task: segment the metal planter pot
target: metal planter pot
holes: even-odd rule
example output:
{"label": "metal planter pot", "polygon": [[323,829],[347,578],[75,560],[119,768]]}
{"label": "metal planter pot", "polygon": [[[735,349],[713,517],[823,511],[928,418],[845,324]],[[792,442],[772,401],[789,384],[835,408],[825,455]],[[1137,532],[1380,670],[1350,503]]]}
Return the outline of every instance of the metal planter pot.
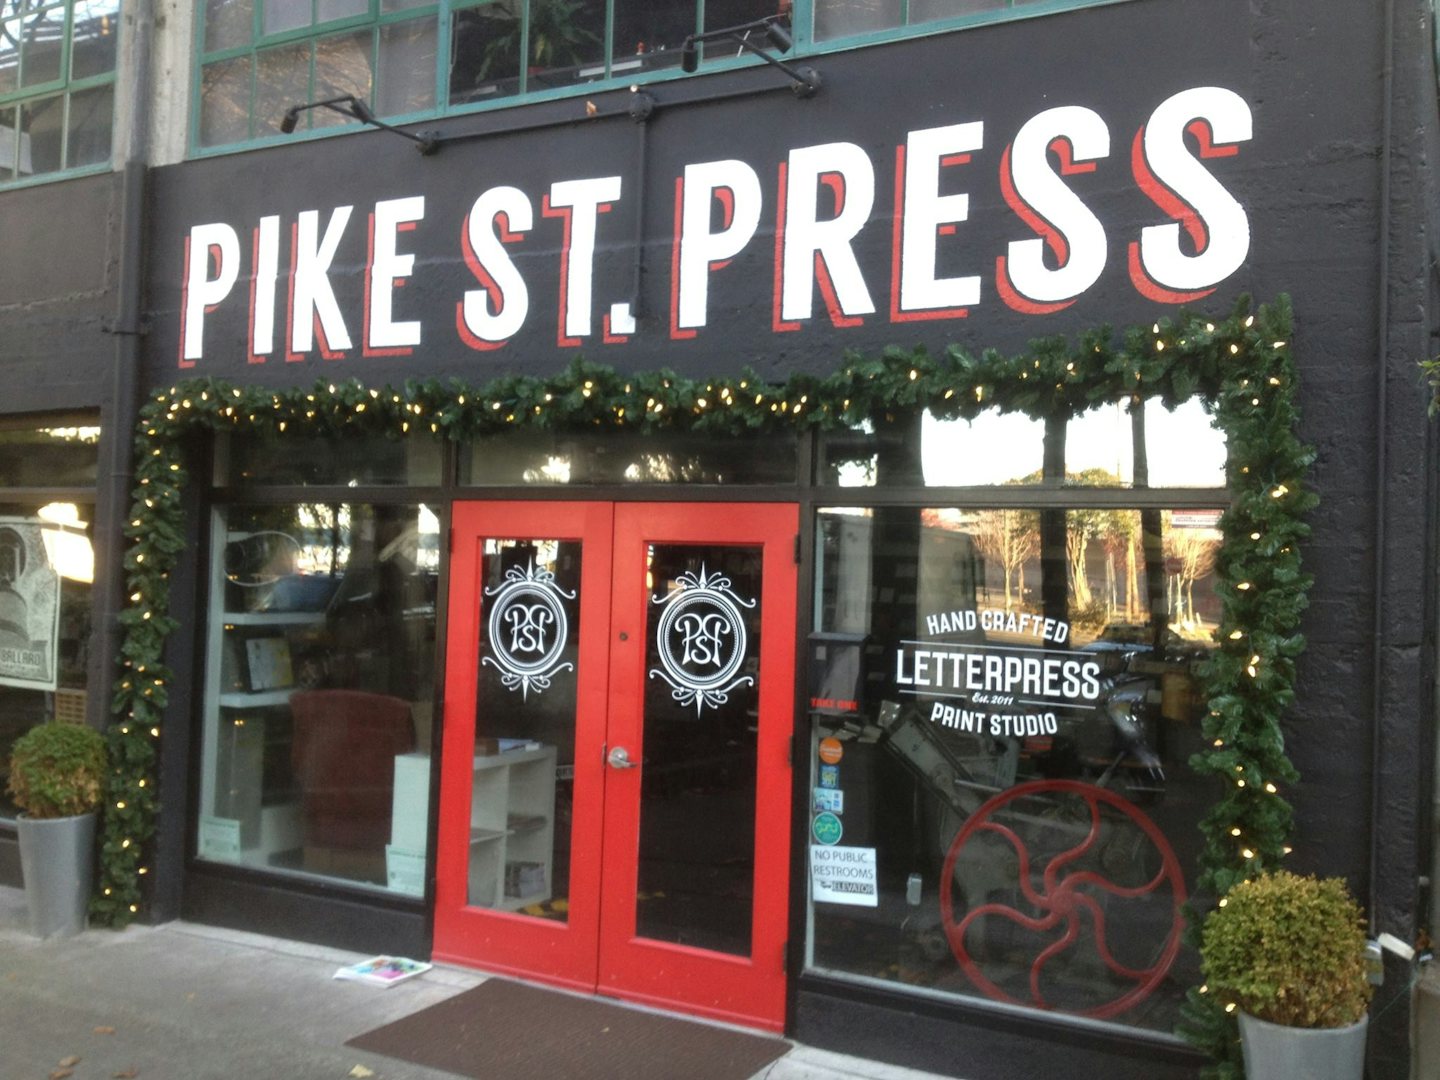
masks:
{"label": "metal planter pot", "polygon": [[1349,1026],[1337,1028],[1300,1028],[1278,1025],[1241,1013],[1239,1023],[1246,1076],[1252,1080],[1361,1080],[1364,1070],[1368,1016]]}
{"label": "metal planter pot", "polygon": [[21,814],[16,821],[22,872],[32,934],[41,938],[74,936],[85,929],[93,878],[94,846],[97,814],[48,819],[34,819]]}

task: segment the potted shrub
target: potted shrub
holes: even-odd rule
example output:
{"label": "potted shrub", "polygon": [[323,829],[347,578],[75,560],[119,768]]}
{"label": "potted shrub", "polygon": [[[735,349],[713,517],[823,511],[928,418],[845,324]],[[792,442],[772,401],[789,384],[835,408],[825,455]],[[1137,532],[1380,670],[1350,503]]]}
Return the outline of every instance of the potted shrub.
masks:
{"label": "potted shrub", "polygon": [[84,930],[92,884],[97,810],[102,800],[107,761],[104,738],[93,729],[83,725],[51,722],[34,727],[15,742],[12,751],[8,789],[20,811],[17,827],[22,869],[32,932],[39,937],[68,936]]}
{"label": "potted shrub", "polygon": [[1202,967],[1210,991],[1238,1009],[1246,1076],[1268,1080],[1303,1077],[1319,1080],[1359,1080],[1363,1073],[1368,1004],[1373,990],[1365,974],[1363,914],[1341,878],[1317,879],[1278,870],[1236,885],[1204,922],[1201,950]]}

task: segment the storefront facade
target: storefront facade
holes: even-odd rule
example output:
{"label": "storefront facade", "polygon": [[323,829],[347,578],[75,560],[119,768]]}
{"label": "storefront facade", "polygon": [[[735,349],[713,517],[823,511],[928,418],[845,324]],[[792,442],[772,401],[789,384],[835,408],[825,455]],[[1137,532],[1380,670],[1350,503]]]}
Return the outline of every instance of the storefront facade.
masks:
{"label": "storefront facade", "polygon": [[[101,459],[139,405],[135,475],[60,471],[6,502],[111,507],[130,491],[126,551],[96,552],[95,579],[125,614],[70,636],[121,660],[117,724],[149,786],[112,816],[103,863],[113,902],[147,919],[187,918],[361,949],[421,955],[788,1034],[810,1043],[972,1078],[1029,1076],[1062,1065],[1075,1075],[1191,1076],[1204,1060],[1173,1033],[1199,966],[1183,939],[1186,906],[1212,903],[1217,842],[1200,828],[1237,782],[1259,798],[1254,819],[1237,817],[1229,866],[1285,864],[1350,879],[1380,929],[1412,939],[1423,921],[1433,706],[1433,446],[1414,364],[1439,333],[1429,158],[1437,133],[1432,53],[1395,32],[1421,13],[1399,2],[1386,25],[1303,12],[1136,0],[871,41],[841,36],[830,4],[804,5],[792,71],[739,63],[623,83],[615,3],[598,87],[441,117],[394,131],[306,137],[325,107],[292,111],[302,130],[286,142],[270,114],[322,100],[319,58],[300,84],[252,82],[238,113],[214,104],[270,55],[211,10],[198,20],[189,153],[146,169],[140,238],[125,229],[136,171],[0,192],[1,207],[58,206],[74,188],[140,264],[138,286],[110,263],[93,302],[136,317],[101,348],[75,324],[73,288],[37,284],[70,324],[58,340],[39,303],[15,305],[26,357],[66,351],[53,391],[16,405],[17,425],[54,408]],[[1243,651],[1239,674],[1276,708],[1297,784],[1273,756],[1227,764],[1215,674]],[[1370,1044],[1376,1075],[1404,1075],[1406,1003],[1396,1002]],[[363,24],[382,42],[418,30],[398,14]],[[1271,833],[1270,798],[1294,807],[1294,829]],[[514,89],[482,65],[475,94]],[[1409,996],[1397,967],[1379,1000]]]}

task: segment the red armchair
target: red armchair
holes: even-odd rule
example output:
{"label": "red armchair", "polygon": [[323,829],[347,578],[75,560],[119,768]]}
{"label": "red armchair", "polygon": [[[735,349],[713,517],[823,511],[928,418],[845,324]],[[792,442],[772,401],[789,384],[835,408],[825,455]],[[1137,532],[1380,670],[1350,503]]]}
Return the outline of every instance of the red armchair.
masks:
{"label": "red armchair", "polygon": [[316,872],[384,882],[385,878],[384,848],[389,838],[392,811],[395,756],[414,749],[415,734],[409,702],[392,696],[354,690],[327,689],[298,691],[289,698],[294,724],[292,760],[301,795],[301,816],[305,867]]}

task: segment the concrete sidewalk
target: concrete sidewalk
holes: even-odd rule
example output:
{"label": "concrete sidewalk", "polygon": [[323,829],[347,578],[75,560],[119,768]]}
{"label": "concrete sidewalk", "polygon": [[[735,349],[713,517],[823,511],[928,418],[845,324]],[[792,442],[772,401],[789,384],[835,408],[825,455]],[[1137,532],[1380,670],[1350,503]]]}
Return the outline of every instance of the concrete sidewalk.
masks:
{"label": "concrete sidewalk", "polygon": [[[336,967],[363,958],[358,954],[184,922],[114,931],[92,930],[70,939],[42,941],[28,935],[23,891],[0,886],[0,1079],[43,1080],[70,1067],[73,1080],[103,1080],[132,1076],[137,1080],[338,1080],[352,1076],[386,1080],[453,1080],[453,1075],[345,1047],[345,1040],[438,1002],[485,980],[480,973],[442,965],[397,987],[382,989],[332,979]],[[794,1044],[788,1054],[758,1074],[756,1080],[923,1080],[930,1075]]]}

